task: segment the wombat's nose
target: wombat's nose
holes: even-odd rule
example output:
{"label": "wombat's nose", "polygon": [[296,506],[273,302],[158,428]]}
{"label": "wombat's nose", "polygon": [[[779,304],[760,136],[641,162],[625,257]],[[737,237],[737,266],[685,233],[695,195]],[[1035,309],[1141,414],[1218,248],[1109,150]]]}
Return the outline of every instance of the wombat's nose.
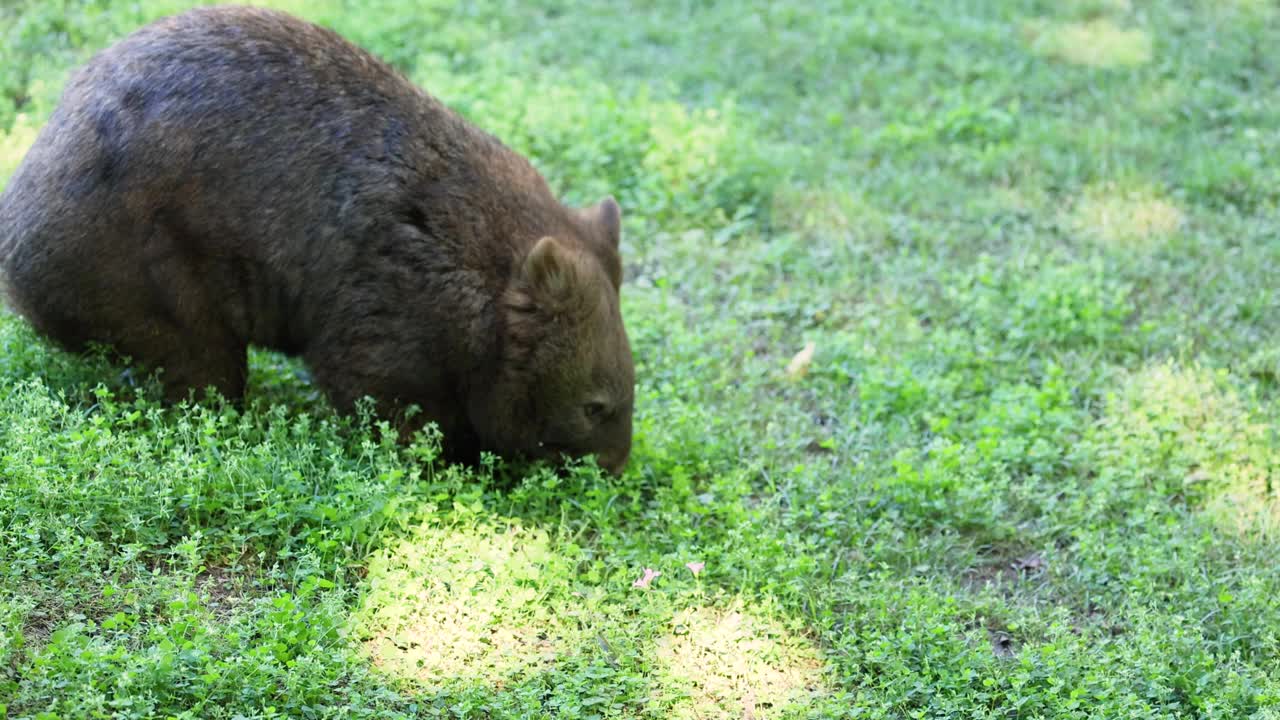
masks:
{"label": "wombat's nose", "polygon": [[609,451],[601,453],[597,455],[597,464],[613,476],[620,476],[627,463],[629,457],[630,449],[626,448],[619,451]]}

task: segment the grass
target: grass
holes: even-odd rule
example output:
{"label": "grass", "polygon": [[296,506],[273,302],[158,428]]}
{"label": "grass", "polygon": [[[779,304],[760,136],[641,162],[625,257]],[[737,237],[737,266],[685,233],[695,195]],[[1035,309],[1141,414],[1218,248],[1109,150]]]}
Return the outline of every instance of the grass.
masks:
{"label": "grass", "polygon": [[[624,477],[609,480],[587,465],[564,474],[494,463],[472,470],[441,465],[432,436],[398,448],[373,418],[335,418],[291,360],[256,351],[248,405],[239,411],[215,400],[165,409],[153,386],[94,356],[72,357],[43,344],[19,318],[0,313],[0,718],[129,718],[1280,718],[1280,307],[1276,286],[1280,189],[1280,10],[1257,0],[719,3],[496,2],[470,5],[424,0],[276,4],[339,29],[532,158],[567,199],[584,204],[614,192],[625,207],[625,312],[637,361],[636,451]],[[139,24],[184,5],[173,1],[18,3],[0,6],[0,181],[11,172],[52,108],[69,68]],[[812,342],[807,372],[788,366]]]}

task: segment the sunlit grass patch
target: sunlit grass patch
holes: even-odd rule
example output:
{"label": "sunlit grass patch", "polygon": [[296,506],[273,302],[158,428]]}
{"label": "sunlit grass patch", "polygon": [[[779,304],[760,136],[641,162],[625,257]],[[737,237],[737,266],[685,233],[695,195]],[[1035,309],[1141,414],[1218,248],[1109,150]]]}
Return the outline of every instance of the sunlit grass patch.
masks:
{"label": "sunlit grass patch", "polygon": [[822,665],[818,652],[809,641],[792,633],[775,621],[752,613],[737,603],[725,609],[704,606],[685,609],[672,618],[672,631],[657,642],[657,657],[664,675],[664,683],[687,696],[675,704],[672,717],[705,719],[778,718],[805,707],[806,701],[822,693],[824,688]]}
{"label": "sunlit grass patch", "polygon": [[7,183],[8,179],[15,170],[35,140],[39,128],[25,116],[20,116],[8,133],[0,132],[0,191]]}
{"label": "sunlit grass patch", "polygon": [[1208,502],[1206,509],[1222,527],[1245,536],[1257,536],[1270,541],[1280,537],[1280,459],[1273,454],[1268,467],[1247,463],[1238,463],[1223,469],[1222,476],[1229,482],[1217,495]]}
{"label": "sunlit grass patch", "polygon": [[1232,387],[1227,373],[1160,363],[1134,373],[1110,399],[1095,440],[1103,450],[1102,455],[1118,478],[1142,484],[1172,498],[1184,500],[1203,509],[1227,530],[1273,535],[1280,521],[1280,455],[1277,451],[1275,427],[1259,418],[1249,404]]}
{"label": "sunlit grass patch", "polygon": [[881,243],[889,231],[888,219],[884,213],[870,203],[856,191],[839,189],[827,190],[789,185],[779,188],[773,195],[770,207],[770,217],[774,226],[780,229],[798,232],[819,238],[867,243]]}
{"label": "sunlit grass patch", "polygon": [[1071,64],[1099,68],[1134,66],[1145,64],[1152,59],[1152,39],[1147,32],[1139,28],[1127,29],[1106,18],[1096,18],[1082,22],[1057,23],[1031,22],[1024,27],[1024,35],[1033,51],[1038,54]]}
{"label": "sunlit grass patch", "polygon": [[1185,221],[1184,213],[1174,204],[1150,189],[1128,189],[1112,183],[1091,186],[1077,201],[1071,213],[1070,223],[1077,231],[1112,245],[1129,246],[1149,245],[1167,237],[1180,229]]}
{"label": "sunlit grass patch", "polygon": [[611,192],[623,205],[624,217],[636,214],[663,225],[711,222],[719,226],[762,210],[781,172],[767,147],[762,146],[750,113],[739,110],[728,97],[716,107],[692,108],[644,90],[626,94],[597,79],[584,77],[528,76],[499,63],[484,66],[474,75],[457,75],[439,55],[424,55],[412,77],[423,87],[519,152],[526,155],[571,202],[590,203]]}
{"label": "sunlit grass patch", "polygon": [[562,625],[555,600],[557,578],[567,573],[565,561],[552,553],[546,533],[513,525],[503,527],[488,525],[465,529],[422,526],[401,541],[376,554],[369,562],[368,591],[356,613],[366,653],[378,667],[394,675],[432,686],[451,678],[476,678],[493,683],[524,670],[550,663],[564,647]]}
{"label": "sunlit grass patch", "polygon": [[1163,119],[1178,111],[1180,104],[1186,101],[1188,89],[1185,83],[1179,81],[1176,77],[1147,83],[1134,100],[1133,108],[1146,117]]}

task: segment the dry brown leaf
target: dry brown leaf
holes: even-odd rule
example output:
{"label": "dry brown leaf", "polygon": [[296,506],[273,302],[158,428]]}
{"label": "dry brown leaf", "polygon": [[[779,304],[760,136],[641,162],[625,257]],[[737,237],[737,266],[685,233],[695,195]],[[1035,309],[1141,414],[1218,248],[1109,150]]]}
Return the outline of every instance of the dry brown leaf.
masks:
{"label": "dry brown leaf", "polygon": [[798,380],[802,378],[806,375],[810,368],[816,348],[815,342],[810,342],[805,345],[803,349],[792,358],[786,369],[787,376],[792,380]]}

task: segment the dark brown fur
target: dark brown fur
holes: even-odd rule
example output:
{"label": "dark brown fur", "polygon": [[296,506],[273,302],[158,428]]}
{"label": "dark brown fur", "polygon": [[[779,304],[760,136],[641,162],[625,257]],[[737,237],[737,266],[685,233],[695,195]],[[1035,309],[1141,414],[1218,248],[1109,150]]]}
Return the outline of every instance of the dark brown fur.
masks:
{"label": "dark brown fur", "polygon": [[233,398],[245,390],[247,345],[254,344],[302,356],[337,408],[348,412],[359,397],[371,394],[387,414],[415,402],[442,430],[451,457],[473,456],[480,450],[537,456],[598,454],[601,465],[620,472],[630,451],[634,367],[619,310],[619,209],[611,198],[583,211],[563,207],[530,163],[417,88],[388,66],[330,31],[274,11],[226,7],[199,9],[148,25],[94,58],[70,79],[62,100],[0,198],[0,261],[12,305],[40,331],[72,350],[96,340],[164,371],[165,391],[176,398],[208,385]]}

